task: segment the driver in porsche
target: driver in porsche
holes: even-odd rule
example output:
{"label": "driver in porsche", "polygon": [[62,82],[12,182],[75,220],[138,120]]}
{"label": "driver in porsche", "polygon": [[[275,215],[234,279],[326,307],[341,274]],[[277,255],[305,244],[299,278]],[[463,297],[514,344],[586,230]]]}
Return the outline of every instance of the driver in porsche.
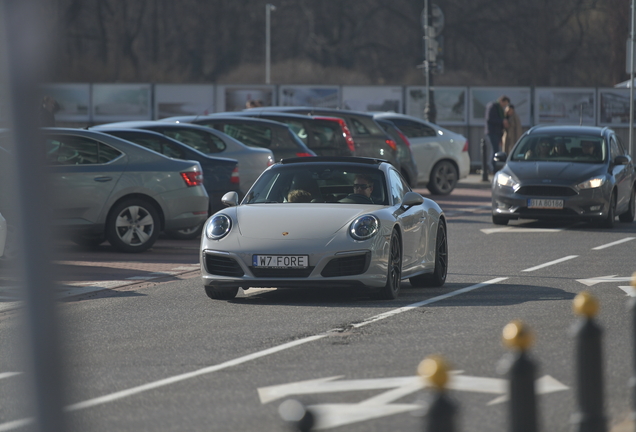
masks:
{"label": "driver in porsche", "polygon": [[373,189],[373,180],[368,176],[363,174],[359,174],[355,177],[353,186],[354,194],[358,194],[363,195],[371,200],[371,196]]}

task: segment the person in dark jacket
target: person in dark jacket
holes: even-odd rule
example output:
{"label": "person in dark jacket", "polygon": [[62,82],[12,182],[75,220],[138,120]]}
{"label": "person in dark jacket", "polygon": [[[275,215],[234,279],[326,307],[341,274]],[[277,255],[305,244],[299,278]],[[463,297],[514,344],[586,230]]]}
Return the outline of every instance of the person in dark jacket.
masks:
{"label": "person in dark jacket", "polygon": [[52,97],[47,95],[43,97],[42,102],[40,109],[40,113],[39,124],[42,127],[55,127],[56,123],[55,117],[55,113],[60,109],[60,107],[56,100]]}
{"label": "person in dark jacket", "polygon": [[490,144],[491,151],[488,160],[490,160],[492,164],[492,172],[496,172],[496,164],[493,158],[494,153],[499,152],[504,130],[509,127],[508,123],[505,117],[505,109],[510,104],[510,100],[507,96],[502,95],[495,101],[489,102],[486,106],[485,129],[485,135]]}

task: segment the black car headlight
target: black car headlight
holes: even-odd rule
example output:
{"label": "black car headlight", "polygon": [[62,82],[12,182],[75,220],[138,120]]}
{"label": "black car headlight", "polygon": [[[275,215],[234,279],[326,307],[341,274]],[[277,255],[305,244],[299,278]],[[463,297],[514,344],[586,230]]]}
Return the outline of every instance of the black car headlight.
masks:
{"label": "black car headlight", "polygon": [[498,172],[496,175],[495,181],[498,185],[503,186],[511,187],[516,190],[519,186],[518,182],[511,176],[502,172]]}
{"label": "black car headlight", "polygon": [[366,240],[372,237],[379,231],[380,225],[379,220],[375,216],[369,215],[364,215],[354,220],[350,226],[349,232],[352,237],[356,240]]}
{"label": "black car headlight", "polygon": [[606,179],[604,176],[596,177],[588,179],[588,180],[577,185],[578,189],[592,189],[597,188],[601,186],[605,183]]}
{"label": "black car headlight", "polygon": [[212,240],[218,240],[222,238],[227,235],[230,231],[232,227],[232,223],[230,218],[223,214],[213,216],[207,224],[205,230],[206,237]]}

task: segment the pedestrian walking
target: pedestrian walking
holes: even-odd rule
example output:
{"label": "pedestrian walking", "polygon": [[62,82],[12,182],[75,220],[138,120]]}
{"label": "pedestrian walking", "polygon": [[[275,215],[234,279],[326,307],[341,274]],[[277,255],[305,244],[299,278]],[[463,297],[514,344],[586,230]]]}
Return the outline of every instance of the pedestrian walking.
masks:
{"label": "pedestrian walking", "polygon": [[504,130],[508,127],[508,122],[505,117],[505,109],[510,104],[510,100],[507,96],[502,95],[495,101],[490,102],[486,105],[485,128],[485,135],[487,140],[490,144],[490,151],[488,159],[492,165],[492,173],[496,173],[496,163],[493,158],[494,154],[500,151]]}
{"label": "pedestrian walking", "polygon": [[504,111],[504,118],[507,120],[508,124],[504,131],[502,140],[503,144],[502,151],[506,152],[507,155],[510,155],[512,148],[517,141],[520,137],[522,133],[522,128],[519,116],[518,115],[513,104],[509,104]]}

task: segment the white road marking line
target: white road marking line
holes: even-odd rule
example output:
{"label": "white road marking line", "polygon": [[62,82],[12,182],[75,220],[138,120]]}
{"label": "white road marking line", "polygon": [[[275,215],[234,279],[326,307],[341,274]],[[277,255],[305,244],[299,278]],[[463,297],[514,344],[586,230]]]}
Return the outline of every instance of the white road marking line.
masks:
{"label": "white road marking line", "polygon": [[[316,335],[310,336],[260,351],[215,365],[149,383],[70,405],[65,407],[65,411],[74,411],[107,403],[147,391],[206,374],[219,371],[289,349],[327,337],[334,333],[342,333],[342,328],[330,330]],[[454,291],[400,308],[369,318],[353,327],[359,327],[420,307],[500,282],[509,278],[501,277]],[[28,418],[0,424],[0,432],[11,430],[32,423],[33,419]]]}
{"label": "white road marking line", "polygon": [[486,234],[503,233],[501,232],[508,233],[537,233],[554,232],[558,232],[563,231],[563,229],[541,228],[532,228],[510,227],[501,227],[499,228],[489,228],[479,230]]}
{"label": "white road marking line", "polygon": [[570,260],[578,257],[578,255],[570,255],[572,256],[568,256],[546,263],[537,266],[522,270],[524,272],[530,272],[546,267]]}
{"label": "white road marking line", "polygon": [[603,245],[593,248],[591,249],[594,250],[600,250],[614,246],[620,244],[630,241],[636,238],[636,237],[628,237],[617,241]]}
{"label": "white road marking line", "polygon": [[193,265],[191,266],[182,266],[176,267],[170,270],[186,270],[190,271],[199,270],[201,266],[197,265]]}
{"label": "white road marking line", "polygon": [[619,288],[625,292],[627,296],[634,297],[636,297],[636,290],[634,287],[630,286],[619,286]]}
{"label": "white road marking line", "polygon": [[626,282],[630,282],[633,280],[633,276],[623,277],[617,277],[617,275],[607,275],[609,276],[604,276],[585,279],[581,279],[575,280],[587,286],[592,286],[599,283],[609,283]]}
{"label": "white road marking line", "polygon": [[9,377],[21,374],[23,372],[3,372],[5,373],[0,373],[0,379],[9,378]]}

